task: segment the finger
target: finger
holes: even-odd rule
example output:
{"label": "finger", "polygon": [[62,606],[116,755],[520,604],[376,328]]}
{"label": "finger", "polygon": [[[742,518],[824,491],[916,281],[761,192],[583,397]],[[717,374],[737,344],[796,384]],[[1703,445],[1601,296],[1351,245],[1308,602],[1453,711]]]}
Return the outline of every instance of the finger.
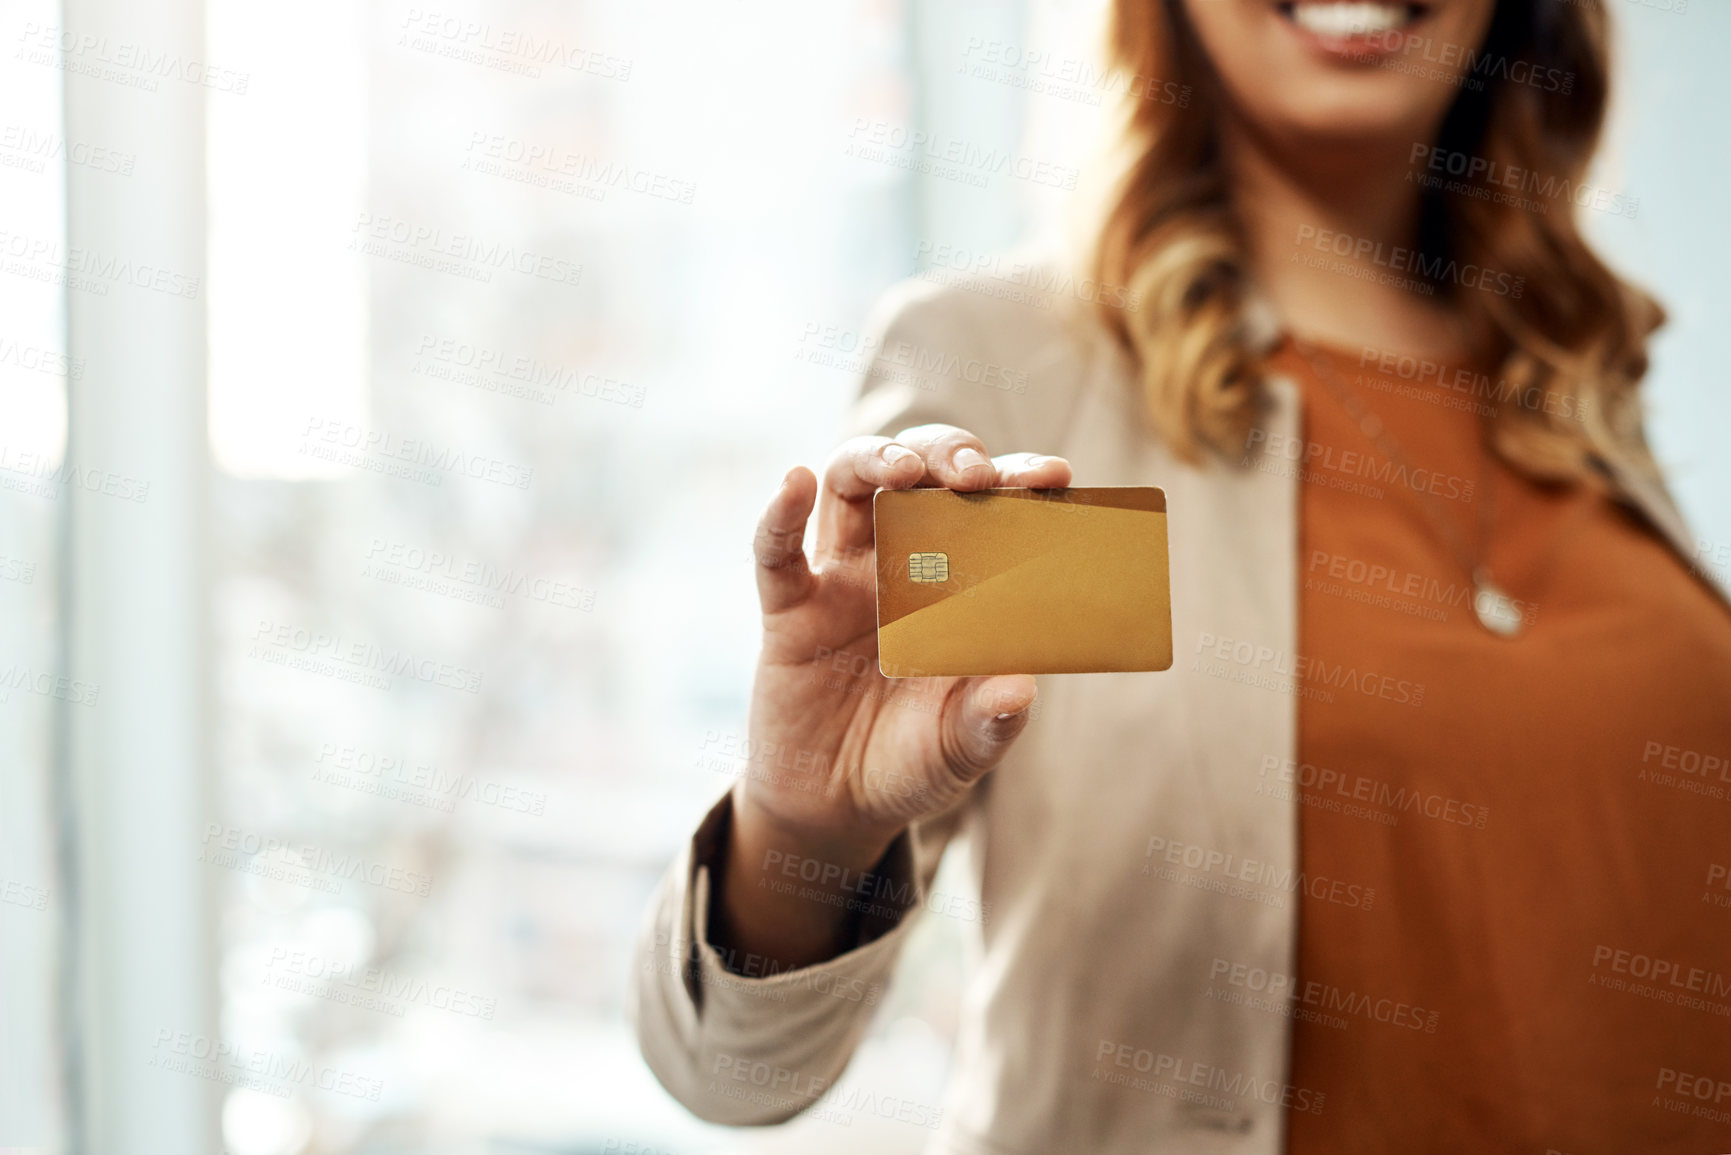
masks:
{"label": "finger", "polygon": [[787,473],[782,484],[770,501],[759,521],[753,547],[756,561],[756,577],[762,611],[766,614],[778,613],[799,604],[809,595],[815,583],[803,551],[804,532],[816,495],[816,479],[809,469],[797,465]]}
{"label": "finger", "polygon": [[925,463],[926,473],[925,484],[937,485],[960,491],[975,491],[997,485],[997,472],[980,439],[969,431],[948,424],[928,424],[905,429],[897,434],[896,440],[919,454]]}
{"label": "finger", "polygon": [[873,539],[871,497],[881,488],[905,488],[918,484],[926,469],[919,455],[891,438],[874,436],[853,438],[839,446],[826,465],[818,509],[817,559],[820,565],[828,565],[838,559],[850,560],[871,547]]}
{"label": "finger", "polygon": [[965,783],[971,783],[996,766],[1028,721],[1028,710],[1036,697],[1036,680],[1030,675],[1010,675],[967,679],[959,683],[945,703],[941,723],[940,748],[950,769]]}
{"label": "finger", "polygon": [[998,476],[998,485],[1008,487],[1057,488],[1071,485],[1072,471],[1069,461],[1061,457],[1030,453],[1015,453],[996,456],[992,461]]}

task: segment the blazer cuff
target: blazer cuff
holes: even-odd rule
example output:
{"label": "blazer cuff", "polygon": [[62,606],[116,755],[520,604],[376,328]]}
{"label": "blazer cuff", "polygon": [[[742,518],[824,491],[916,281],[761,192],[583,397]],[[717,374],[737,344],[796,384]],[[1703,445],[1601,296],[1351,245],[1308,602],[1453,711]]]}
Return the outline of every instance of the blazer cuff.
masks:
{"label": "blazer cuff", "polygon": [[883,994],[914,910],[924,899],[907,831],[888,850],[871,896],[857,921],[856,945],[837,957],[808,967],[780,971],[763,957],[736,953],[727,958],[708,940],[712,871],[725,847],[731,816],[730,798],[724,796],[707,814],[680,859],[668,873],[643,944],[648,955],[637,979],[634,1013],[646,1062],[672,1094],[702,1118],[725,1123],[766,1123],[789,1118],[821,1096],[841,1073]]}
{"label": "blazer cuff", "polygon": [[[871,894],[859,897],[853,911],[854,940],[847,951],[825,962],[802,968],[779,970],[771,959],[730,950],[726,954],[709,940],[714,880],[726,849],[732,817],[730,795],[725,795],[711,808],[692,839],[690,873],[680,923],[690,929],[691,958],[696,965],[700,1002],[711,992],[726,992],[785,1005],[810,995],[874,1005],[881,994],[881,983],[894,961],[896,930],[903,926],[923,899],[914,865],[910,835],[906,830],[893,841],[879,867],[872,872]],[[817,987],[831,988],[831,979],[843,981],[849,989],[818,991]]]}

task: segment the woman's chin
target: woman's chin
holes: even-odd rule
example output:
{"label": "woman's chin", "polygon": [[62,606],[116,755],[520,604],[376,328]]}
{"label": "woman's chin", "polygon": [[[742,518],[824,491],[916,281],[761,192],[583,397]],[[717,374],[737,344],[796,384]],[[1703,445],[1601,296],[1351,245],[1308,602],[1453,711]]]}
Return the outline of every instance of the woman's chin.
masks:
{"label": "woman's chin", "polygon": [[1331,91],[1319,85],[1304,94],[1302,99],[1295,99],[1255,112],[1263,135],[1291,140],[1308,140],[1332,145],[1403,146],[1430,140],[1448,103],[1424,99],[1425,94],[1386,92],[1368,96],[1360,91]]}
{"label": "woman's chin", "polygon": [[1398,85],[1328,84],[1322,83],[1284,91],[1247,93],[1255,102],[1236,102],[1235,115],[1256,137],[1289,151],[1311,146],[1330,150],[1386,154],[1432,140],[1449,104],[1423,92],[1415,92]]}

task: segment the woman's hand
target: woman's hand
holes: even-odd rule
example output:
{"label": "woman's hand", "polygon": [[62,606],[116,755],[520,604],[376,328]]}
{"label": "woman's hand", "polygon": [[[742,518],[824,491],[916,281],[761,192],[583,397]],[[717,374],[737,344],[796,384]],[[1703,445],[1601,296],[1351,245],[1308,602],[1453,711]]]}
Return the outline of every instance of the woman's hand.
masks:
{"label": "woman's hand", "polygon": [[[965,492],[998,486],[1061,487],[1071,482],[1071,466],[1062,458],[1021,453],[990,458],[978,437],[953,426],[933,424],[903,430],[896,438],[860,437],[844,443],[829,460],[821,483],[803,466],[790,471],[760,520],[754,549],[765,633],[751,701],[748,769],[734,787],[732,827],[713,942],[761,958],[772,971],[816,962],[846,950],[850,899],[871,900],[870,874],[897,835],[914,821],[947,808],[995,766],[1024,726],[1036,687],[1031,675],[889,679],[878,673],[872,499],[877,490],[934,485]],[[803,553],[803,535],[815,501],[819,518],[814,569]],[[736,957],[733,969],[754,973]]]}

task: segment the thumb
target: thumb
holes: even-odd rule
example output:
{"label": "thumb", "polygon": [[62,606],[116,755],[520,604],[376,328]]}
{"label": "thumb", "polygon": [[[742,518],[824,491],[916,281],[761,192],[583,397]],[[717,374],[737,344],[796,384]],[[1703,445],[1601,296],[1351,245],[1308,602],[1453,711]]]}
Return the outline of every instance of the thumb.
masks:
{"label": "thumb", "polygon": [[940,748],[946,764],[965,783],[971,783],[996,765],[1026,724],[1037,686],[1031,674],[966,679],[959,683],[946,701],[940,725]]}

